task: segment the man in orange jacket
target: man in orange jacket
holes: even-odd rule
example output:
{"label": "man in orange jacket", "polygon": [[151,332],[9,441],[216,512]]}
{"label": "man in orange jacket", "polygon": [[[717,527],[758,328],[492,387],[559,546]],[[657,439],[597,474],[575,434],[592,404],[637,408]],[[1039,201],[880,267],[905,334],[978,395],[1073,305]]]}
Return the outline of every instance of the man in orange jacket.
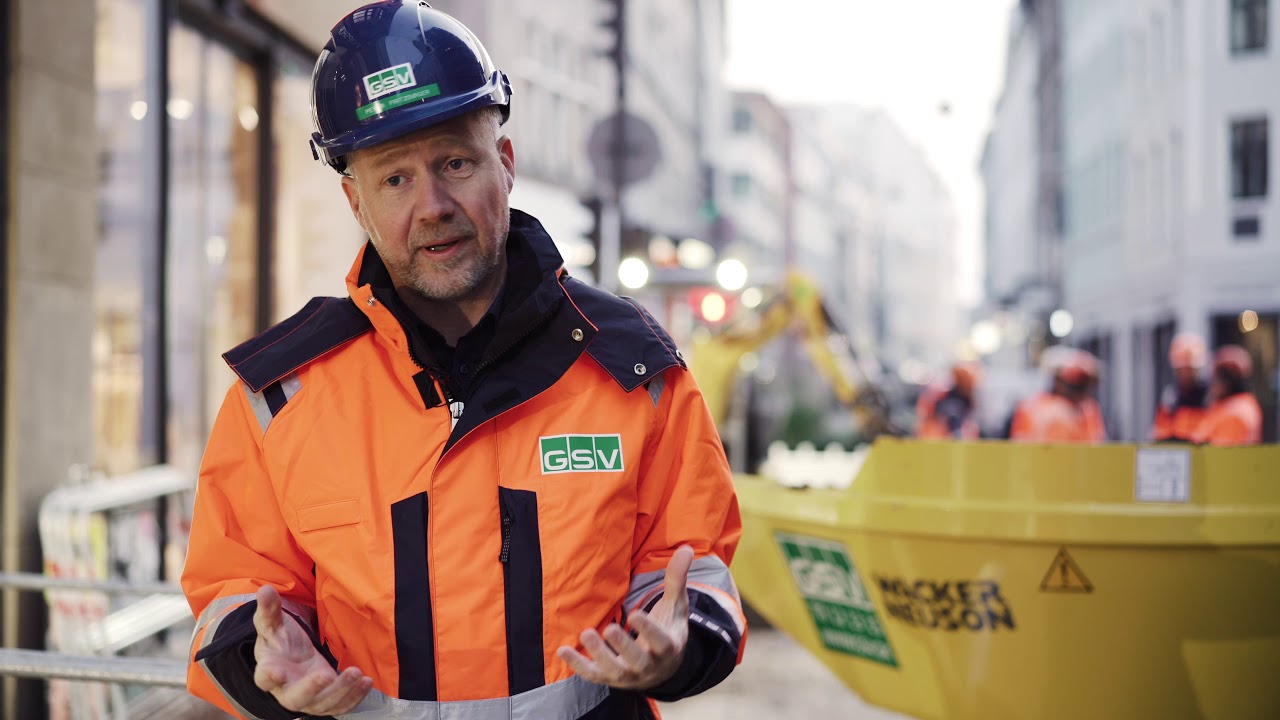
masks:
{"label": "man in orange jacket", "polygon": [[1049,362],[1052,375],[1052,387],[1025,400],[1016,408],[1011,424],[1010,439],[1016,441],[1058,443],[1097,443],[1105,440],[1105,430],[1100,409],[1096,401],[1091,395],[1099,379],[1097,359],[1084,350],[1063,348]]}
{"label": "man in orange jacket", "polygon": [[190,691],[243,718],[270,720],[299,717],[618,720],[657,718],[656,700],[676,700],[712,687],[728,675],[740,659],[747,628],[728,566],[742,529],[726,457],[706,405],[674,344],[643,307],[573,280],[539,221],[507,206],[516,171],[513,145],[499,130],[509,111],[509,84],[472,33],[452,17],[412,0],[382,0],[353,11],[334,28],[313,75],[314,153],[337,170],[353,213],[369,237],[347,277],[348,298],[317,298],[292,318],[225,354],[240,380],[226,395],[204,455],[182,584],[197,619],[187,683]]}
{"label": "man in orange jacket", "polygon": [[916,437],[927,439],[952,439],[975,440],[981,435],[974,416],[976,390],[982,370],[978,364],[969,362],[959,362],[952,366],[950,384],[927,387],[922,393],[917,403]]}
{"label": "man in orange jacket", "polygon": [[1261,443],[1262,438],[1262,410],[1257,400],[1249,390],[1249,382],[1253,372],[1252,360],[1247,350],[1238,345],[1227,345],[1220,348],[1215,354],[1209,391],[1210,407],[1191,436],[1193,442],[1223,446]]}
{"label": "man in orange jacket", "polygon": [[1189,441],[1205,414],[1207,387],[1200,376],[1205,365],[1207,350],[1204,338],[1192,333],[1180,333],[1173,338],[1169,352],[1169,362],[1175,374],[1175,383],[1165,388],[1157,408],[1152,435],[1154,441]]}

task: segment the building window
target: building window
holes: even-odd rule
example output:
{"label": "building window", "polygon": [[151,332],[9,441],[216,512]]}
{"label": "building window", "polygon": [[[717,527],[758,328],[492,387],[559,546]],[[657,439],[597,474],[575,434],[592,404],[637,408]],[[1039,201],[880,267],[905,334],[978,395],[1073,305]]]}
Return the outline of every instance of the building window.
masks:
{"label": "building window", "polygon": [[732,121],[732,128],[735,133],[744,134],[750,132],[753,126],[751,114],[746,108],[735,108],[733,112]]}
{"label": "building window", "polygon": [[734,197],[741,198],[745,198],[750,196],[752,191],[752,178],[748,175],[744,173],[734,173],[731,178],[731,191]]}
{"label": "building window", "polygon": [[1267,47],[1268,30],[1269,0],[1231,0],[1230,45],[1233,54],[1263,50]]}
{"label": "building window", "polygon": [[1268,171],[1268,126],[1266,118],[1232,122],[1231,130],[1232,196],[1236,198],[1252,198],[1265,197],[1267,193]]}

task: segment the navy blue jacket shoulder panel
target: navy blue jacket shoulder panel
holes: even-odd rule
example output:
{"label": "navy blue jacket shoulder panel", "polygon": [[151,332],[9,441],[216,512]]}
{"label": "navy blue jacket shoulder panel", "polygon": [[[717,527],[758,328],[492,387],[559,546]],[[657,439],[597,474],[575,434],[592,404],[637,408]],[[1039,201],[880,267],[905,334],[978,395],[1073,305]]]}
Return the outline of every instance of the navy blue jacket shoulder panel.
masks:
{"label": "navy blue jacket shoulder panel", "polygon": [[599,364],[628,392],[660,375],[667,369],[678,366],[684,368],[685,364],[673,341],[648,311],[632,299],[619,297],[572,278],[567,278],[562,282],[566,292],[581,314],[599,330],[585,351]]}
{"label": "navy blue jacket shoulder panel", "polygon": [[350,298],[316,297],[307,303],[299,312],[248,341],[225,353],[223,357],[231,368],[254,393],[260,392],[266,387],[371,329],[371,322]]}

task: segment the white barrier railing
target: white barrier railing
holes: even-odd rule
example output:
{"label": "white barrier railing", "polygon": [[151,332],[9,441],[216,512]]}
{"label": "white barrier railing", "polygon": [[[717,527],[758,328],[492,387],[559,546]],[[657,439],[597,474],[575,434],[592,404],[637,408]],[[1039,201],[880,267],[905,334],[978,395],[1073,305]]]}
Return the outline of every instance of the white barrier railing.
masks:
{"label": "white barrier railing", "polygon": [[[185,686],[187,639],[194,620],[178,586],[155,579],[175,572],[183,556],[190,498],[195,486],[195,475],[162,464],[124,475],[58,487],[44,498],[38,515],[45,575],[0,574],[0,586],[43,592],[50,609],[46,651],[7,649],[0,651],[0,673],[48,679],[48,701],[52,716],[72,720],[114,720],[181,716],[168,709],[144,710],[140,706],[171,707],[190,698],[173,690]],[[137,687],[127,691],[125,685],[153,686],[140,694]]]}
{"label": "white barrier railing", "polygon": [[776,441],[769,446],[766,457],[759,469],[759,474],[787,487],[802,488],[806,487],[838,489],[845,488],[851,484],[861,468],[870,450],[870,446],[861,446],[852,451],[847,451],[838,443],[832,443],[819,452],[811,442],[800,442],[794,450],[781,441]]}

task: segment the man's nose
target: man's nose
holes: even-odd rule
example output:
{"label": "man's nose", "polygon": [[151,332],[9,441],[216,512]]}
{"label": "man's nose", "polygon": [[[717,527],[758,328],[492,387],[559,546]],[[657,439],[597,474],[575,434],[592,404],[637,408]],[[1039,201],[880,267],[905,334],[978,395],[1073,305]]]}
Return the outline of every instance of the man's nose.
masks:
{"label": "man's nose", "polygon": [[456,210],[456,203],[448,187],[437,179],[430,178],[418,183],[417,194],[415,206],[415,220],[428,223],[437,223],[449,220]]}

